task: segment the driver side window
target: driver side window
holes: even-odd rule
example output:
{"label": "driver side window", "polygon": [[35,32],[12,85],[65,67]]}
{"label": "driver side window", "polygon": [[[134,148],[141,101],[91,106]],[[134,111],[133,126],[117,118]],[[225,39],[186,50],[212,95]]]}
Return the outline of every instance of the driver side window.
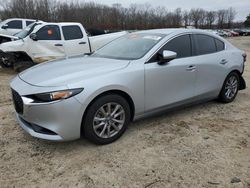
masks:
{"label": "driver side window", "polygon": [[153,57],[150,61],[151,62],[155,62],[160,60],[160,54],[162,54],[164,50],[172,51],[177,53],[177,55],[176,59],[181,58],[189,57],[192,56],[192,51],[191,38],[189,34],[184,35],[180,36],[179,36],[171,40],[160,49]]}
{"label": "driver side window", "polygon": [[177,37],[168,42],[160,51],[161,54],[164,50],[167,50],[172,51],[177,53],[177,55],[176,59],[179,58],[183,58],[192,56],[191,40],[190,35],[184,35]]}
{"label": "driver side window", "polygon": [[36,36],[37,34],[37,40],[61,40],[61,36],[59,26],[53,25],[47,25],[43,27],[38,31],[37,30]]}

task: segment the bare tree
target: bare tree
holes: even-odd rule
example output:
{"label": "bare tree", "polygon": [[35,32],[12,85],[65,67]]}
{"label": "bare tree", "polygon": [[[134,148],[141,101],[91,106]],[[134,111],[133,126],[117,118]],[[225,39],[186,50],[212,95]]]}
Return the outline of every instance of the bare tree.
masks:
{"label": "bare tree", "polygon": [[228,28],[231,28],[232,26],[232,24],[234,20],[236,15],[236,12],[231,6],[228,10],[227,18],[228,24]]}
{"label": "bare tree", "polygon": [[196,9],[192,9],[189,11],[182,11],[179,7],[173,11],[169,11],[164,7],[162,6],[154,8],[149,4],[132,4],[127,8],[121,6],[121,4],[113,4],[113,6],[109,6],[90,2],[84,2],[80,3],[76,0],[69,1],[49,0],[8,0],[0,2],[1,9],[0,10],[0,15],[1,19],[6,19],[12,17],[31,18],[46,21],[53,21],[57,22],[68,21],[80,22],[87,28],[103,29],[110,30],[131,29],[129,30],[140,29],[162,28],[173,27],[179,27],[193,25],[197,28],[213,28],[216,20],[218,28],[231,27],[233,23],[236,13],[233,7],[227,10],[211,11],[207,11],[200,8]]}
{"label": "bare tree", "polygon": [[208,28],[211,29],[214,22],[215,22],[216,18],[216,12],[214,11],[208,11],[206,14],[206,20]]}
{"label": "bare tree", "polygon": [[202,18],[203,18],[203,14],[204,10],[202,9],[191,9],[190,13],[191,19],[195,27],[195,28],[199,28],[199,24]]}
{"label": "bare tree", "polygon": [[184,11],[182,16],[183,18],[183,20],[185,28],[191,24],[190,21],[191,20],[190,17],[190,13],[188,11]]}
{"label": "bare tree", "polygon": [[223,9],[222,9],[218,11],[217,14],[218,28],[224,28],[225,23],[227,18],[227,10]]}

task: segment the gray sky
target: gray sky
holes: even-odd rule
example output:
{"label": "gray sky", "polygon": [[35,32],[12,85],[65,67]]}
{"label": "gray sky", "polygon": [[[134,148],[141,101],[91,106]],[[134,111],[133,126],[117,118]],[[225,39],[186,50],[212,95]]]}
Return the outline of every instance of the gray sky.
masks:
{"label": "gray sky", "polygon": [[179,7],[183,9],[184,10],[188,10],[192,8],[202,8],[206,10],[211,10],[226,9],[230,7],[233,7],[237,12],[236,20],[244,21],[247,15],[250,14],[250,0],[150,0],[99,0],[79,0],[82,1],[88,2],[90,1],[102,4],[111,5],[115,3],[119,3],[126,7],[133,3],[140,4],[148,3],[149,4],[153,6],[164,6],[169,10],[173,10]]}

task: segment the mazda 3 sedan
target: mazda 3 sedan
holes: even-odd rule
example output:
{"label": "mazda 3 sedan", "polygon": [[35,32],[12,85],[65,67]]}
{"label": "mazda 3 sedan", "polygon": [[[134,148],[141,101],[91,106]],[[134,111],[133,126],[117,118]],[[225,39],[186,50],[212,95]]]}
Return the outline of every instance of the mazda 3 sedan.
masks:
{"label": "mazda 3 sedan", "polygon": [[239,90],[245,89],[246,85],[242,76],[246,59],[246,54],[222,38],[213,34],[199,30],[177,29],[161,29],[142,31],[128,34],[111,42],[88,56],[71,58],[50,62],[33,67],[21,73],[11,81],[11,86],[14,104],[18,121],[21,127],[31,135],[38,138],[57,141],[62,141],[78,139],[83,135],[91,141],[97,144],[108,144],[118,139],[125,131],[130,121],[136,120],[164,110],[168,110],[178,106],[217,99],[225,103],[233,102]]}

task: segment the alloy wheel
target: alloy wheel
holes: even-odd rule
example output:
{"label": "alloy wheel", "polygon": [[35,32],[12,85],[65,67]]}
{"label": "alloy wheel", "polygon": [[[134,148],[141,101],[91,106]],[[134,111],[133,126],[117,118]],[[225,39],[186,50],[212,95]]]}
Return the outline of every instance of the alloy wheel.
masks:
{"label": "alloy wheel", "polygon": [[124,125],[125,121],[125,112],[123,108],[120,104],[112,102],[109,102],[100,107],[97,111],[94,117],[93,122],[93,129],[96,135],[101,138],[110,138],[118,134]]}
{"label": "alloy wheel", "polygon": [[225,97],[230,100],[231,99],[237,94],[238,88],[238,78],[237,80],[236,76],[232,75],[227,81],[225,85]]}

